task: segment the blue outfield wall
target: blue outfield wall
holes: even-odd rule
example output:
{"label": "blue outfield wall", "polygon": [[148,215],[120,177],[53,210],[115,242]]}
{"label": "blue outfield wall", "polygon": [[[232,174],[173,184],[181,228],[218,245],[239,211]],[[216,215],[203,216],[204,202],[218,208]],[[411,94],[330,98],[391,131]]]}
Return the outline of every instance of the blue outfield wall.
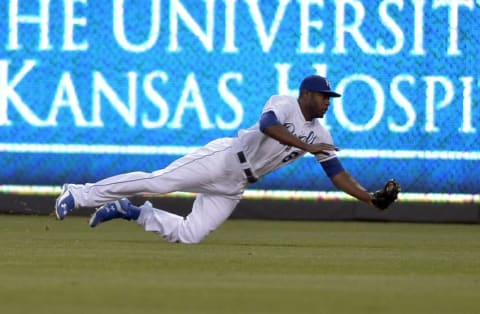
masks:
{"label": "blue outfield wall", "polygon": [[[65,182],[91,182],[126,171],[153,171],[215,138],[235,135],[239,129],[255,124],[266,100],[273,94],[297,94],[297,87],[303,76],[315,73],[328,76],[333,86],[344,97],[333,100],[324,122],[330,128],[344,165],[366,188],[375,189],[392,176],[401,181],[404,192],[478,194],[480,107],[480,82],[479,77],[480,7],[478,1],[412,0],[361,1],[357,0],[328,1],[180,0],[114,0],[110,1],[76,0],[10,0],[0,2],[0,179],[1,185],[59,185]],[[314,158],[306,157],[252,185],[251,189],[319,191],[336,190],[320,169],[312,171]]]}

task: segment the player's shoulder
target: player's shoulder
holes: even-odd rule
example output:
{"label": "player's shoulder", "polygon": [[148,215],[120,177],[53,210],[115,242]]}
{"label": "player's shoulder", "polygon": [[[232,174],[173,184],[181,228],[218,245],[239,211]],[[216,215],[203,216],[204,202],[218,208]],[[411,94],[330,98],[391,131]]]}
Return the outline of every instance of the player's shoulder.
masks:
{"label": "player's shoulder", "polygon": [[272,95],[269,100],[276,103],[294,104],[298,104],[297,99],[298,98],[288,95]]}
{"label": "player's shoulder", "polygon": [[316,133],[319,138],[320,142],[326,142],[331,143],[332,137],[330,132],[328,128],[323,124],[321,119],[315,119],[311,122],[313,122],[313,127],[316,131],[315,130]]}
{"label": "player's shoulder", "polygon": [[285,111],[285,109],[293,107],[298,106],[298,103],[297,98],[287,95],[271,95],[266,105],[268,107],[283,108]]}
{"label": "player's shoulder", "polygon": [[318,118],[317,119],[313,119],[312,122],[312,123],[314,127],[319,129],[323,131],[328,131],[328,129],[324,124],[322,119]]}

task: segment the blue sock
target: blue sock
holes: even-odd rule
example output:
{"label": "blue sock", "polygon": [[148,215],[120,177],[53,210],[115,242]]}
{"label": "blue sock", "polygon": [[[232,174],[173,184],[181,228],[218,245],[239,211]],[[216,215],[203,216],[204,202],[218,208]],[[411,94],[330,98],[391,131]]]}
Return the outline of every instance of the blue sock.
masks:
{"label": "blue sock", "polygon": [[129,204],[127,212],[127,215],[129,219],[137,220],[140,214],[141,209],[138,207],[132,204]]}

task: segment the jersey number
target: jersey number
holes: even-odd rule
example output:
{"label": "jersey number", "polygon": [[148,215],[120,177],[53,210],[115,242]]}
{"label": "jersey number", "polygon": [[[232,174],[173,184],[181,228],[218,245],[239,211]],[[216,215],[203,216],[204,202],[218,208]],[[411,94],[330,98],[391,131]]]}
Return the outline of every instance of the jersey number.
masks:
{"label": "jersey number", "polygon": [[282,163],[283,161],[284,163],[289,161],[295,158],[299,155],[299,152],[298,151],[294,151],[282,159]]}

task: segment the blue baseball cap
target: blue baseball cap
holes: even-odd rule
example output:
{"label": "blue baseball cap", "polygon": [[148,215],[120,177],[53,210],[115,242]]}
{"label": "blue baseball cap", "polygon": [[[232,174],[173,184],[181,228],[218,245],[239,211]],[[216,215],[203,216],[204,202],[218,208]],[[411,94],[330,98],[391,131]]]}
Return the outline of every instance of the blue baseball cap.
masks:
{"label": "blue baseball cap", "polygon": [[304,78],[300,85],[300,91],[304,90],[309,91],[318,92],[326,94],[330,97],[341,97],[341,95],[331,90],[329,81],[324,77],[317,75],[312,75]]}

